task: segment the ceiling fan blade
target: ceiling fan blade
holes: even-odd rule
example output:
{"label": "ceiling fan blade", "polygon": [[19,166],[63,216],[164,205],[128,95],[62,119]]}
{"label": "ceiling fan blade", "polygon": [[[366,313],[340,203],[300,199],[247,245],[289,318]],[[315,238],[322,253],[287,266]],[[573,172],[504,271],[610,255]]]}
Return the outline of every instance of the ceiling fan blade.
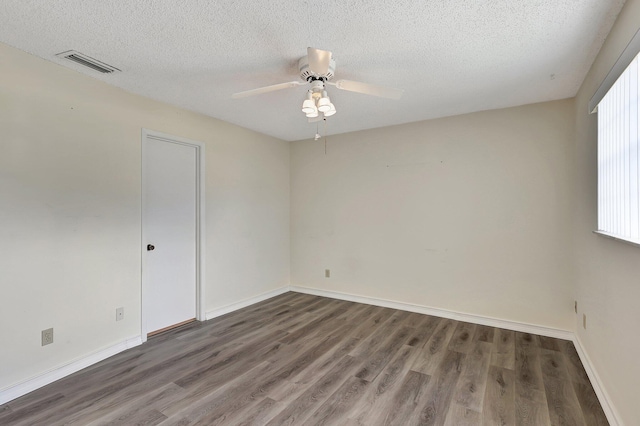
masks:
{"label": "ceiling fan blade", "polygon": [[270,92],[298,86],[306,84],[305,82],[295,81],[290,81],[292,82],[283,83],[245,91],[232,94],[232,98],[236,99],[241,98],[257,95]]}
{"label": "ceiling fan blade", "polygon": [[320,75],[324,75],[328,72],[330,64],[332,54],[330,51],[326,51],[310,47],[309,46],[307,50],[308,54],[308,58],[309,66],[310,70],[316,74]]}
{"label": "ceiling fan blade", "polygon": [[339,89],[354,92],[386,98],[393,99],[400,99],[404,91],[403,89],[392,88],[388,87],[369,84],[350,80],[339,80],[335,82],[327,82],[327,83],[335,86]]}

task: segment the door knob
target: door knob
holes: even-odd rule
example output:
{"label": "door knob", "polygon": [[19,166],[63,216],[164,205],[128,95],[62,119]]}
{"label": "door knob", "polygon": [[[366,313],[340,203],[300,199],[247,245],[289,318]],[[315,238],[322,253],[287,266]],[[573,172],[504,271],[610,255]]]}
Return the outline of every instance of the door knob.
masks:
{"label": "door knob", "polygon": [[149,251],[153,251],[155,248],[155,246],[151,244],[148,244],[147,246],[147,250]]}

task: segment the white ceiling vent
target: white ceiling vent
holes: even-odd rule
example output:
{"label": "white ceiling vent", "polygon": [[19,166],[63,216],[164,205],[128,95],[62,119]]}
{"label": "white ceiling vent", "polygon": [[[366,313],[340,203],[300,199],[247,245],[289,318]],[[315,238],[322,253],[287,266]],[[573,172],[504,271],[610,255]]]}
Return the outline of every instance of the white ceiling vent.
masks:
{"label": "white ceiling vent", "polygon": [[76,51],[71,50],[54,55],[61,58],[69,60],[98,72],[106,74],[111,73],[118,71],[122,71],[117,68],[97,60],[86,55]]}

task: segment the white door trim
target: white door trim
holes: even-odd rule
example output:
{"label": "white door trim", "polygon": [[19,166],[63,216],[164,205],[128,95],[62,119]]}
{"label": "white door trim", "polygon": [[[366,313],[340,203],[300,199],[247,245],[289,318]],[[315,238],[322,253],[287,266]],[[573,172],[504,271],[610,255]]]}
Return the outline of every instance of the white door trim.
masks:
{"label": "white door trim", "polygon": [[141,247],[141,336],[144,343],[147,339],[147,331],[144,303],[147,283],[146,282],[146,228],[145,217],[146,209],[145,196],[147,183],[145,177],[147,171],[145,142],[147,138],[194,147],[196,151],[196,166],[197,170],[196,189],[196,287],[196,319],[203,322],[206,318],[205,307],[205,241],[206,237],[205,220],[205,147],[204,143],[151,130],[142,128],[141,143],[141,155],[142,159],[141,170]]}

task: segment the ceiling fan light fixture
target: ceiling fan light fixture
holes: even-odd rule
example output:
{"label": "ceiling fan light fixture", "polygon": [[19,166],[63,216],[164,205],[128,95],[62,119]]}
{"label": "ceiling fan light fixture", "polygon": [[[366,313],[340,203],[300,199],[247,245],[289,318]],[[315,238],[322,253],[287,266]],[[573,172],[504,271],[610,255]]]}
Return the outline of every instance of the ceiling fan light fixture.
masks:
{"label": "ceiling fan light fixture", "polygon": [[316,111],[316,109],[315,104],[313,100],[308,99],[304,101],[302,107],[302,112],[306,114],[312,113],[312,112]]}
{"label": "ceiling fan light fixture", "polygon": [[317,105],[319,111],[324,113],[328,112],[331,108],[331,102],[325,90],[324,92],[323,90],[322,97],[318,100]]}
{"label": "ceiling fan light fixture", "polygon": [[317,109],[316,108],[313,112],[309,113],[306,114],[306,117],[310,118],[314,118],[318,117],[319,114]]}
{"label": "ceiling fan light fixture", "polygon": [[333,115],[337,112],[334,105],[331,102],[330,104],[330,109],[327,111],[323,113],[325,117],[328,117]]}
{"label": "ceiling fan light fixture", "polygon": [[302,107],[302,111],[303,113],[307,114],[314,113],[312,112],[317,111],[316,107],[315,102],[312,98],[312,94],[310,90],[307,94],[307,99],[304,100]]}

